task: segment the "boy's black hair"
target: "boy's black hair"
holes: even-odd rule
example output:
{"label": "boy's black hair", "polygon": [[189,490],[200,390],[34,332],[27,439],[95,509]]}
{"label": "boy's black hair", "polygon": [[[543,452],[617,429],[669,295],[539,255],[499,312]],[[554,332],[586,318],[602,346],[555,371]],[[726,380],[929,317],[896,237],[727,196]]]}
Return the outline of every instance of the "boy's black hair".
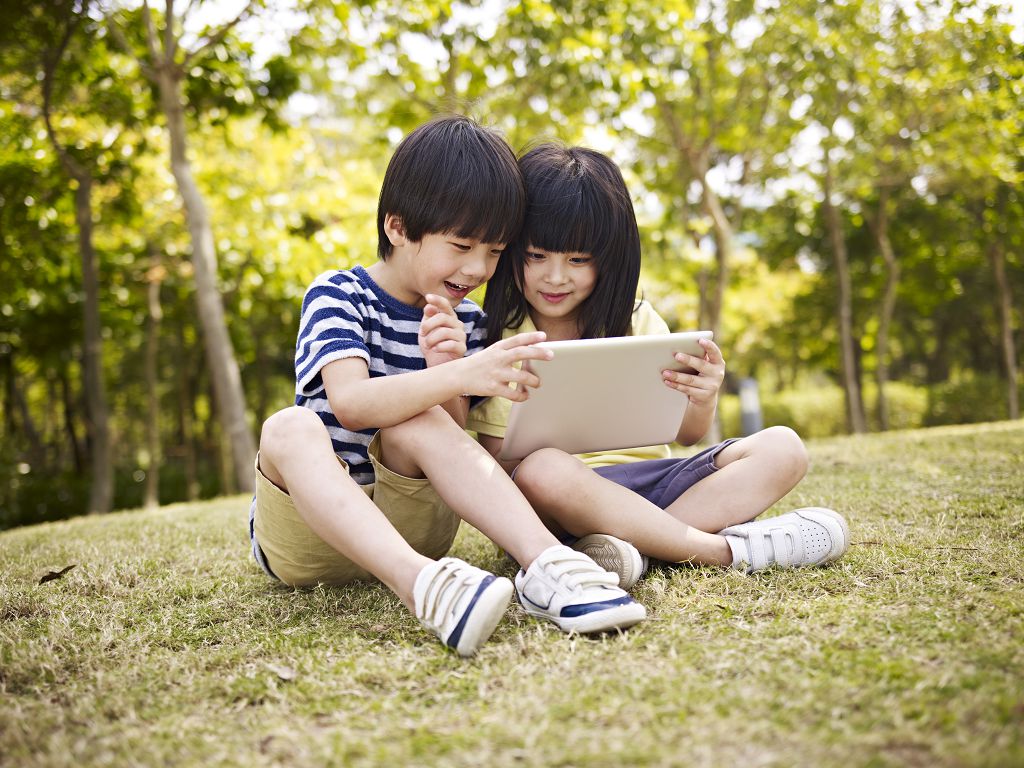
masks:
{"label": "boy's black hair", "polygon": [[451,233],[458,237],[475,238],[488,243],[507,243],[519,232],[525,207],[525,190],[514,152],[500,135],[463,116],[448,116],[435,119],[418,127],[402,140],[390,161],[382,184],[377,215],[379,257],[384,261],[391,255],[393,247],[383,229],[386,216],[394,213],[401,221],[405,235],[411,242],[418,242],[427,234]]}
{"label": "boy's black hair", "polygon": [[526,251],[531,247],[558,253],[588,253],[594,260],[597,277],[593,292],[581,306],[578,331],[581,339],[629,335],[640,269],[640,239],[632,202],[620,170],[607,156],[593,150],[544,142],[531,150],[519,160],[527,192],[526,215],[521,233],[508,247],[487,287],[484,304],[487,320],[488,344],[500,340],[505,329],[519,327],[527,315],[529,306],[522,293]]}

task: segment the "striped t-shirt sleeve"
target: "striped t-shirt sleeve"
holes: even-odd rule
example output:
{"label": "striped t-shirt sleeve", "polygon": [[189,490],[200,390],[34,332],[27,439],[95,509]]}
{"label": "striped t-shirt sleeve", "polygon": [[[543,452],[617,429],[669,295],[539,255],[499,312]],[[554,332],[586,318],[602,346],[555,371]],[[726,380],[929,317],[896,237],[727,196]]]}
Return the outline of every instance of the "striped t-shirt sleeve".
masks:
{"label": "striped t-shirt sleeve", "polygon": [[366,303],[358,284],[345,279],[342,273],[329,273],[318,278],[309,288],[304,297],[295,357],[296,395],[311,397],[323,392],[323,382],[320,372],[329,362],[350,357],[358,357],[370,364],[370,352],[364,340],[364,313],[360,312],[360,305]]}

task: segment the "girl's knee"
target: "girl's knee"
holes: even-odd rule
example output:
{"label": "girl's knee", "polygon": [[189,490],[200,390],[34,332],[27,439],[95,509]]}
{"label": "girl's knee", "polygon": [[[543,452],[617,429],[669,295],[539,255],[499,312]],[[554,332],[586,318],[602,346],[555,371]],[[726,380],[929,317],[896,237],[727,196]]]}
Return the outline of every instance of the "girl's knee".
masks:
{"label": "girl's knee", "polygon": [[794,483],[803,478],[809,466],[809,460],[805,445],[797,433],[791,428],[784,426],[774,426],[766,429],[760,434],[764,437],[764,445],[762,449],[772,456],[779,465],[779,470],[794,479]]}

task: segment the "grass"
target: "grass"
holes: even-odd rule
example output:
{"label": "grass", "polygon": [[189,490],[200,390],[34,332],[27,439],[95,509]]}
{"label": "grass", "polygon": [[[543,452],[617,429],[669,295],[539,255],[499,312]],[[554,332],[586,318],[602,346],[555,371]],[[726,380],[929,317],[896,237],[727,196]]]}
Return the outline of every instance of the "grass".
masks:
{"label": "grass", "polygon": [[[855,546],[832,568],[753,575],[698,568],[656,569],[635,591],[651,618],[623,636],[571,638],[513,608],[477,658],[462,661],[435,642],[385,589],[373,585],[293,591],[268,582],[247,556],[246,499],[240,497],[42,525],[0,533],[0,764],[21,766],[180,765],[666,766],[681,765],[1024,766],[1024,422],[922,430],[811,442],[812,471],[780,507],[831,505],[848,515]],[[464,526],[453,553],[508,576],[511,571],[479,533]],[[63,577],[39,585],[41,575],[75,564]]]}

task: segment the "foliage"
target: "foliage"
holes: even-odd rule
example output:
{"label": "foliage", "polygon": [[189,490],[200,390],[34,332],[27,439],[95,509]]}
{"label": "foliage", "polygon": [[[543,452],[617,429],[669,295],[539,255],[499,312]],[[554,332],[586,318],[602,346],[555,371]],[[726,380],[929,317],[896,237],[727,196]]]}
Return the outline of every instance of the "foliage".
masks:
{"label": "foliage", "polygon": [[[694,328],[720,314],[719,335],[731,376],[759,379],[766,418],[815,436],[845,429],[831,386],[839,381],[838,281],[821,207],[823,142],[832,142],[838,212],[849,258],[854,359],[873,420],[877,373],[885,371],[890,427],[1004,416],[1009,369],[1002,338],[1019,341],[1024,277],[1024,143],[1024,62],[1004,5],[856,0],[841,4],[723,2],[662,4],[517,2],[404,3],[303,0],[288,15],[275,3],[254,2],[248,19],[198,52],[185,73],[191,166],[210,211],[222,294],[254,434],[267,414],[292,401],[292,359],[299,304],[307,282],[324,269],[374,260],[376,200],[386,161],[403,134],[434,113],[464,111],[504,131],[517,150],[539,137],[586,143],[610,153],[622,166],[638,213],[645,256],[643,291],[676,330]],[[118,505],[135,504],[148,460],[143,417],[149,406],[144,375],[149,280],[161,274],[158,385],[163,502],[226,488],[217,412],[196,314],[189,233],[169,168],[168,146],[154,88],[145,80],[146,41],[139,4],[55,0],[53,5],[0,9],[0,105],[0,480],[4,525],[81,512],[91,449],[83,397],[82,295],[72,188],[44,132],[40,111],[38,51],[46,47],[57,9],[76,14],[83,30],[53,91],[57,132],[75,157],[94,166],[94,241],[100,261],[103,373],[109,388]],[[887,331],[884,307],[892,276],[875,231],[883,210],[899,272]],[[999,286],[990,258],[1004,253],[1006,286]],[[1009,318],[1003,318],[993,297],[1005,288],[1011,297]],[[210,27],[184,25],[187,42],[202,40]],[[211,4],[181,2],[174,8],[197,14]],[[733,242],[727,263],[719,259],[730,228]],[[731,404],[721,405],[728,429]]]}
{"label": "foliage", "polygon": [[[247,550],[245,497],[41,525],[0,533],[4,564],[0,572],[0,753],[18,766],[124,765],[527,765],[664,766],[688,763],[773,766],[862,765],[1016,765],[1024,761],[1024,722],[1020,706],[1021,637],[1024,431],[1019,423],[838,438],[810,443],[811,474],[779,507],[827,504],[842,510],[850,521],[853,547],[831,568],[743,575],[711,568],[655,567],[634,591],[650,618],[621,636],[570,638],[512,606],[477,658],[466,661],[444,650],[384,587],[372,584],[293,591],[276,586],[256,568]],[[513,568],[477,531],[463,528],[453,553],[508,576]],[[73,565],[61,578],[38,582]]]}

